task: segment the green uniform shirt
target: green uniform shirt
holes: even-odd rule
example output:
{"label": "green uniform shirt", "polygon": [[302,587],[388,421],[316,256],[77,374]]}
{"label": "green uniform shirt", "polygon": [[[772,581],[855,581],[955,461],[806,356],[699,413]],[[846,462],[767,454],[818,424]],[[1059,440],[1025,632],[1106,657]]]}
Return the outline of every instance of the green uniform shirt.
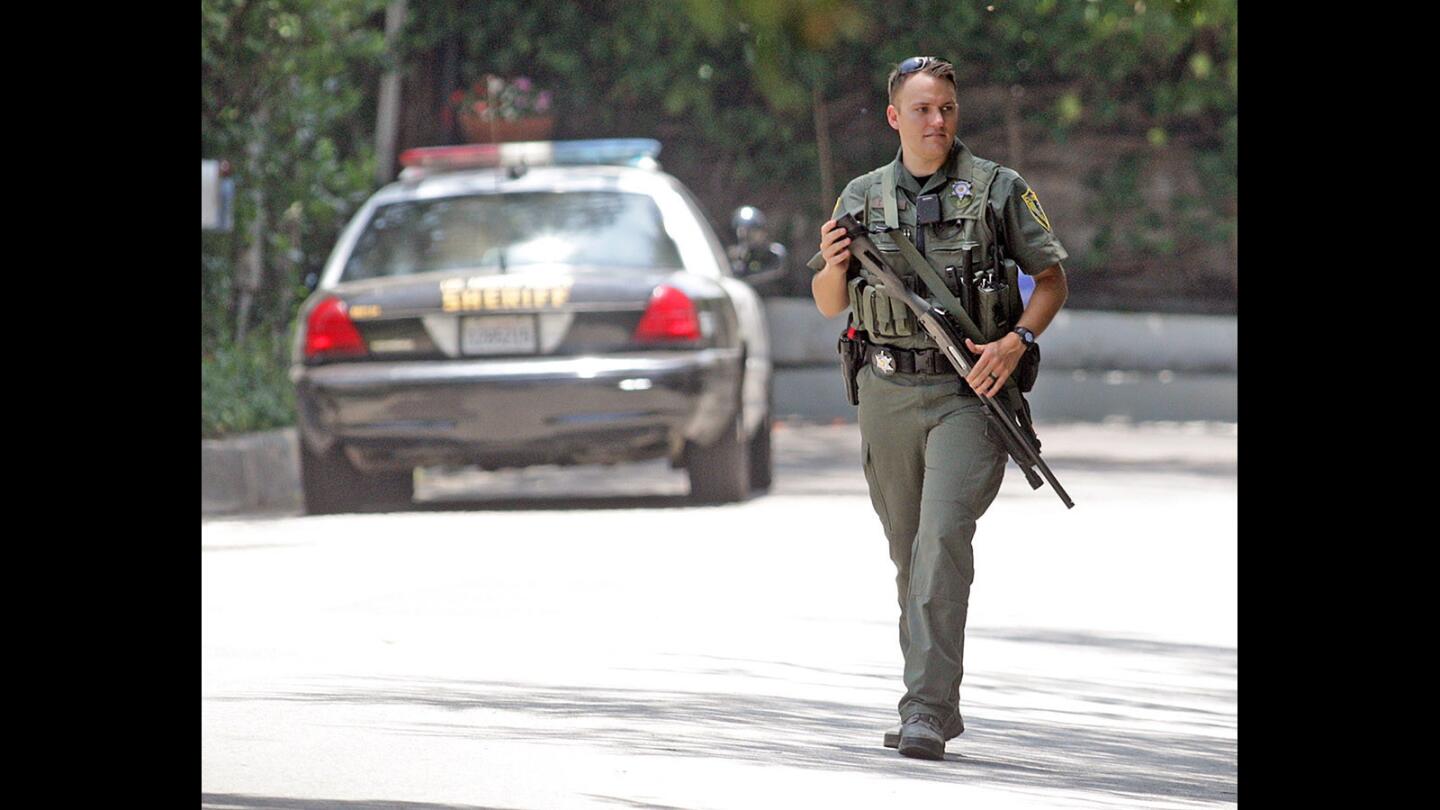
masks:
{"label": "green uniform shirt", "polygon": [[[945,163],[922,186],[904,165],[900,149],[892,163],[849,181],[836,203],[833,218],[849,212],[871,229],[872,239],[889,260],[893,242],[876,228],[898,227],[914,242],[917,197],[936,192],[941,201],[941,221],[928,227],[924,254],[937,270],[948,264],[958,264],[958,245],[968,238],[980,243],[978,256],[986,255],[991,235],[983,225],[982,201],[988,194],[992,207],[1005,219],[1006,255],[1028,273],[1037,273],[1068,258],[1034,192],[1016,171],[977,157],[957,138]],[[915,333],[894,340],[873,335],[871,339],[908,348],[933,347],[933,341],[916,326]],[[818,251],[808,264],[816,272],[824,267],[824,258]],[[890,264],[903,275],[909,275],[899,258]],[[852,276],[859,264],[852,260]]]}
{"label": "green uniform shirt", "polygon": [[[1003,200],[1002,210],[1006,219],[1007,243],[1004,247],[1006,254],[1028,273],[1037,273],[1068,258],[1068,253],[1055,235],[1034,191],[1018,173],[1001,165],[996,173],[990,192],[992,202]],[[900,150],[892,164],[895,168],[896,188],[907,199],[900,215],[902,224],[914,225],[915,217],[914,204],[919,196],[937,192],[960,201],[954,190],[956,181],[971,182],[971,198],[975,196],[975,157],[957,137],[946,163],[929,178],[923,187],[903,164]]]}

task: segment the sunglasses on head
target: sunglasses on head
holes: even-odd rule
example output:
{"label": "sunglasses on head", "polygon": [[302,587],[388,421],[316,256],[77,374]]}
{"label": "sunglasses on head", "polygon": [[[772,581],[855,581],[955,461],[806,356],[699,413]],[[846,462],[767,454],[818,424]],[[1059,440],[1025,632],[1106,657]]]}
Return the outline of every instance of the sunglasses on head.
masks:
{"label": "sunglasses on head", "polygon": [[944,61],[937,57],[929,56],[914,56],[906,59],[899,63],[897,70],[897,76],[903,76],[922,69],[932,62]]}

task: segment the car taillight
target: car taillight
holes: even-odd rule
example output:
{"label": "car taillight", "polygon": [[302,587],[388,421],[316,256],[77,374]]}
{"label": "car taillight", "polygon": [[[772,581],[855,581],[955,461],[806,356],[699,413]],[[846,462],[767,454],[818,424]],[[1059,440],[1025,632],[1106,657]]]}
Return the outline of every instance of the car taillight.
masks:
{"label": "car taillight", "polygon": [[700,339],[701,333],[698,315],[693,301],[678,289],[662,284],[653,291],[649,304],[635,331],[635,339],[642,341],[679,341]]}
{"label": "car taillight", "polygon": [[311,311],[307,320],[305,351],[306,358],[364,356],[367,352],[364,341],[348,315],[345,301],[332,297],[324,300]]}

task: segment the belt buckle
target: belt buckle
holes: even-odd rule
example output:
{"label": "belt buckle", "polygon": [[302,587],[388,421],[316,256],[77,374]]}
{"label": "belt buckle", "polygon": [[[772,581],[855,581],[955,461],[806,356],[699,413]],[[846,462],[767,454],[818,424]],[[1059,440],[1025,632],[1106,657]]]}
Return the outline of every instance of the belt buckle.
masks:
{"label": "belt buckle", "polygon": [[895,373],[895,360],[893,355],[887,350],[882,349],[875,352],[872,359],[875,367],[882,375],[888,376]]}

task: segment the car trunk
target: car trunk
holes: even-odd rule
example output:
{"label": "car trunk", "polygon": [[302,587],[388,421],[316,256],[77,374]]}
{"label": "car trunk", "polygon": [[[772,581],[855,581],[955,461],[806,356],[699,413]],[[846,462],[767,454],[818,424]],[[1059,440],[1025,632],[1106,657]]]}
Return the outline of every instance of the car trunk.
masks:
{"label": "car trunk", "polygon": [[[670,270],[645,270],[589,272],[582,268],[566,268],[565,273],[554,270],[481,275],[466,272],[371,280],[340,285],[332,293],[345,301],[350,318],[364,341],[369,354],[361,358],[346,358],[346,362],[366,361],[433,360],[595,354],[652,349],[700,348],[714,344],[715,332],[726,319],[717,317],[719,287]],[[635,332],[657,288],[663,284],[681,289],[694,304],[702,338],[698,340],[638,340]]]}

